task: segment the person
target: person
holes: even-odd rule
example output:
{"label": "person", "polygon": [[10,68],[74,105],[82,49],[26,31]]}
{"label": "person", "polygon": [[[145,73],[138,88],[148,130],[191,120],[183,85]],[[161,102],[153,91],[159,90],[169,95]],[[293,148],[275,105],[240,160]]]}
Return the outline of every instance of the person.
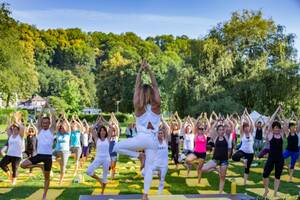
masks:
{"label": "person", "polygon": [[[44,175],[44,190],[42,200],[46,200],[47,192],[49,187],[50,181],[50,173],[52,165],[52,148],[54,140],[54,135],[56,124],[56,117],[53,109],[49,104],[47,101],[45,105],[43,108],[39,117],[37,126],[38,130],[38,135],[37,140],[38,138],[37,149],[37,155],[34,156],[26,160],[21,163],[21,167],[25,169],[28,168],[40,167],[43,171]],[[43,114],[45,110],[45,108],[49,108],[50,112],[50,116],[43,116]],[[45,163],[42,165],[38,163],[42,163],[40,162]]]}
{"label": "person", "polygon": [[[228,159],[229,145],[230,145],[226,136],[225,135],[224,124],[223,122],[220,118],[215,121],[210,130],[211,139],[214,141],[214,148],[212,160],[204,164],[202,168],[202,172],[207,173],[211,171],[215,170],[219,172],[219,194],[223,193],[224,189],[225,179],[228,166]],[[220,166],[218,170],[217,168],[218,164]]]}
{"label": "person", "polygon": [[70,155],[70,132],[71,130],[70,125],[65,115],[63,113],[58,121],[56,129],[56,142],[55,149],[53,153],[53,157],[54,155],[58,161],[60,165],[60,174],[59,185],[61,185],[63,181],[64,178],[67,165],[68,159]]}
{"label": "person", "polygon": [[111,159],[111,166],[110,164],[111,170],[111,179],[113,180],[115,178],[115,174],[117,161],[117,153],[112,151],[115,145],[118,141],[119,136],[120,134],[119,132],[120,128],[119,123],[114,114],[115,113],[111,113],[111,117],[109,121],[110,126],[112,130],[110,130],[111,134],[109,146],[110,155]]}
{"label": "person", "polygon": [[249,114],[246,109],[245,110],[241,118],[240,134],[241,138],[241,146],[238,151],[235,152],[232,157],[232,160],[236,162],[243,160],[245,170],[244,173],[244,185],[246,185],[254,155],[254,147],[253,149],[254,143],[254,138],[253,133],[254,127],[253,122]]}
{"label": "person", "polygon": [[[148,193],[151,185],[152,179],[152,167],[158,147],[157,137],[157,133],[159,129],[160,121],[160,109],[161,101],[157,82],[154,75],[146,61],[143,60],[139,71],[137,75],[134,96],[133,100],[134,104],[136,119],[137,136],[119,142],[115,145],[114,150],[118,153],[127,155],[133,157],[138,157],[144,167],[145,174],[144,179],[144,190],[143,199],[146,200],[148,199]],[[142,72],[146,72],[149,74],[151,81],[151,85],[146,84],[142,84],[141,77]],[[143,153],[139,153],[136,151],[143,149],[145,150],[145,156]]]}
{"label": "person", "polygon": [[80,137],[81,139],[81,133],[83,133],[83,125],[81,121],[77,116],[76,118],[73,114],[72,119],[70,124],[71,124],[70,144],[70,150],[72,154],[73,152],[75,159],[75,163],[74,176],[76,176],[78,171],[79,166],[80,158],[82,151],[81,142]]}
{"label": "person", "polygon": [[[25,145],[25,153],[28,159],[29,158],[30,158],[37,154],[37,133],[38,131],[34,124],[31,121],[30,123],[26,129],[26,136],[27,134]],[[29,169],[30,175],[31,177],[32,175],[32,168]]]}
{"label": "person", "polygon": [[268,158],[265,164],[263,174],[263,182],[265,190],[264,194],[263,195],[265,198],[268,194],[269,190],[268,188],[269,184],[269,177],[275,166],[274,194],[274,197],[277,197],[277,193],[279,188],[280,182],[280,178],[283,168],[284,164],[283,151],[283,141],[282,136],[283,132],[281,127],[281,123],[275,120],[276,115],[281,111],[281,106],[278,106],[278,107],[268,122],[268,128],[266,131],[266,135],[268,142],[269,140],[270,148]]}
{"label": "person", "polygon": [[[193,153],[194,149],[194,131],[193,133],[194,128],[194,124],[189,115],[185,120],[182,126],[183,138],[183,149],[181,154],[179,157],[178,161],[181,162],[186,161],[187,156],[192,153]],[[188,164],[185,162],[187,165],[187,177],[189,174],[190,170],[192,166]]]}
{"label": "person", "polygon": [[[207,115],[205,112],[204,115],[199,115],[201,116],[197,119],[195,128],[194,129],[194,143],[195,145],[193,153],[189,154],[186,160],[187,163],[191,165],[192,165],[193,161],[198,160],[199,160],[198,167],[197,166],[198,179],[198,183],[202,182],[201,181],[202,172],[202,168],[204,164],[206,157],[206,152],[207,136],[210,128],[210,124],[208,120]],[[203,121],[205,122],[201,122],[201,119],[205,120]]]}
{"label": "person", "polygon": [[283,157],[284,159],[288,159],[290,156],[289,174],[289,178],[288,182],[292,182],[293,175],[296,162],[299,157],[299,150],[298,145],[299,139],[297,134],[299,131],[298,126],[296,126],[296,123],[290,120],[286,119],[285,118],[284,128],[284,132],[286,135],[287,141],[287,145],[286,149],[283,153]]}
{"label": "person", "polygon": [[[11,124],[10,124],[7,130],[8,138],[8,146],[7,153],[2,159],[0,162],[0,166],[2,170],[6,173],[10,180],[12,185],[15,185],[17,180],[18,170],[19,165],[22,158],[22,154],[24,135],[25,129],[21,121],[22,120],[17,119]],[[8,167],[8,166],[11,162],[12,170],[12,175],[11,173]]]}
{"label": "person", "polygon": [[255,124],[255,134],[254,149],[255,155],[258,156],[259,152],[262,150],[263,146],[264,130],[263,132],[264,128],[263,128],[265,125],[264,121],[261,115],[256,121]]}
{"label": "person", "polygon": [[166,175],[168,170],[168,139],[167,139],[170,134],[170,128],[166,122],[164,120],[162,116],[161,117],[161,123],[158,134],[158,149],[154,163],[152,167],[153,167],[153,172],[158,172],[159,178],[160,180],[157,193],[158,195],[162,194],[164,188],[165,178]]}
{"label": "person", "polygon": [[88,123],[85,119],[82,121],[83,125],[83,133],[81,135],[82,152],[81,157],[81,168],[82,168],[87,159],[89,152],[89,139],[91,136],[90,132],[90,128]]}
{"label": "person", "polygon": [[[96,153],[95,158],[92,163],[91,163],[87,169],[86,173],[93,178],[100,182],[102,187],[101,194],[102,196],[104,193],[107,182],[107,178],[109,171],[109,169],[111,162],[109,150],[109,142],[110,140],[112,127],[110,125],[109,131],[107,131],[106,127],[103,125],[98,123],[95,127],[93,136],[95,141],[96,141]],[[99,168],[101,165],[103,169],[102,178],[102,179],[98,176],[95,174],[95,170]]]}
{"label": "person", "polygon": [[171,148],[172,158],[176,166],[176,170],[178,170],[179,164],[179,153],[180,139],[180,135],[181,123],[180,116],[179,118],[177,111],[174,116],[173,114],[170,119],[170,123],[171,135],[170,134],[171,142],[170,141]]}

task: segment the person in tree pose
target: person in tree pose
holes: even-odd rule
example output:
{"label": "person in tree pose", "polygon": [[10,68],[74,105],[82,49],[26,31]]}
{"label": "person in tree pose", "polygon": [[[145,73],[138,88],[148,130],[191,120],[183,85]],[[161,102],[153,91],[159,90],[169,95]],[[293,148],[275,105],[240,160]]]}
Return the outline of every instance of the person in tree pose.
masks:
{"label": "person in tree pose", "polygon": [[[133,99],[136,118],[136,126],[138,134],[135,137],[120,141],[115,145],[114,150],[116,152],[127,155],[133,157],[137,157],[141,160],[142,166],[142,169],[144,164],[144,190],[143,199],[146,200],[148,199],[148,193],[151,185],[152,179],[152,165],[155,159],[158,147],[157,134],[159,130],[160,122],[160,108],[161,102],[160,95],[157,82],[154,75],[149,66],[145,60],[143,60],[136,79],[135,90]],[[143,72],[148,73],[150,77],[151,81],[151,85],[147,84],[142,84],[141,76]],[[144,148],[145,154],[137,152]]]}
{"label": "person in tree pose", "polygon": [[[50,182],[50,173],[52,165],[52,148],[54,140],[54,135],[56,124],[56,117],[54,111],[51,107],[48,102],[47,102],[43,108],[37,124],[38,131],[38,135],[37,140],[38,138],[37,149],[37,155],[34,156],[22,162],[21,167],[24,168],[28,168],[39,167],[43,169],[45,181],[44,182],[44,187],[43,200],[47,199],[46,198]],[[50,110],[50,116],[43,116],[43,114],[45,110],[45,108],[49,108]],[[38,163],[41,163],[42,161],[43,165]]]}

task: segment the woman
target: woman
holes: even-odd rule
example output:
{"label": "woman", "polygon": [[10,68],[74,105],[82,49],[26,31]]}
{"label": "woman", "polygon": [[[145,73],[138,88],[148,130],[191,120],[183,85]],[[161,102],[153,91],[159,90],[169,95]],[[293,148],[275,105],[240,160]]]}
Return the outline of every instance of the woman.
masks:
{"label": "woman", "polygon": [[[95,133],[93,136],[96,142],[96,153],[94,161],[91,163],[86,172],[87,174],[101,183],[102,187],[101,195],[103,195],[107,182],[107,176],[109,172],[110,162],[111,164],[109,149],[109,142],[111,135],[111,133],[107,131],[106,127],[102,125],[96,127],[99,127],[94,131]],[[100,177],[95,174],[95,170],[99,168],[101,166],[103,167],[102,180]],[[110,130],[112,130],[112,127],[110,127]]]}
{"label": "woman", "polygon": [[171,127],[171,148],[172,158],[176,166],[176,170],[178,170],[179,162],[179,153],[180,137],[181,121],[176,111],[175,115],[171,116],[170,129]]}
{"label": "woman", "polygon": [[83,133],[81,135],[82,150],[81,159],[81,168],[82,168],[87,159],[89,151],[89,143],[90,133],[90,129],[89,125],[85,119],[83,121]]}
{"label": "woman", "polygon": [[112,151],[115,145],[118,141],[119,136],[120,132],[119,123],[114,114],[113,112],[109,121],[110,126],[112,130],[109,131],[111,131],[110,144],[109,148],[111,160],[111,179],[113,180],[115,176],[116,165],[117,161],[117,153]]}
{"label": "woman", "polygon": [[[22,158],[23,141],[24,135],[24,127],[21,122],[22,121],[15,121],[14,123],[9,126],[7,130],[8,138],[8,148],[7,153],[2,159],[0,162],[0,166],[5,173],[6,173],[10,180],[12,185],[15,185],[16,183],[19,165]],[[12,170],[12,175],[11,173],[8,167],[8,166],[11,162]]]}
{"label": "woman", "polygon": [[[261,116],[256,120],[255,125],[255,136],[254,147],[255,155],[258,155],[260,151],[261,151],[263,147],[263,143],[264,133],[263,128],[265,124],[261,122],[265,122]],[[260,120],[261,118],[261,121]]]}
{"label": "woman", "polygon": [[[202,170],[202,172],[206,173],[211,171],[216,170],[219,172],[219,194],[223,193],[224,189],[225,179],[228,166],[228,149],[229,143],[227,139],[224,134],[225,134],[224,126],[222,121],[218,120],[214,122],[214,123],[210,130],[210,134],[214,143],[214,150],[212,160],[203,165]],[[218,170],[217,168],[218,164],[220,166]]]}
{"label": "woman", "polygon": [[244,178],[244,185],[246,185],[254,155],[254,150],[253,145],[254,147],[254,141],[253,130],[254,128],[252,120],[247,111],[245,109],[244,113],[241,118],[240,134],[241,138],[241,146],[237,152],[236,151],[232,157],[232,160],[237,162],[243,159],[244,167],[245,167]]}
{"label": "woman", "polygon": [[277,197],[277,194],[280,183],[280,178],[283,168],[284,164],[283,151],[283,139],[281,126],[280,122],[274,120],[279,111],[281,111],[281,107],[279,106],[270,119],[268,123],[268,127],[270,127],[266,130],[267,140],[269,141],[270,147],[268,158],[265,164],[264,170],[263,173],[263,180],[265,191],[263,196],[266,197],[269,191],[268,187],[269,185],[269,176],[275,166],[275,170],[274,191],[274,197]]}
{"label": "woman", "polygon": [[[152,164],[154,161],[158,146],[157,138],[157,134],[159,129],[160,121],[160,106],[161,104],[159,91],[157,83],[155,77],[146,61],[142,61],[141,67],[137,75],[133,102],[134,102],[135,113],[136,117],[136,127],[138,132],[137,136],[118,142],[115,146],[114,151],[123,154],[128,155],[132,157],[139,157],[139,158],[143,164],[145,159],[144,191],[143,198],[144,200],[148,200],[148,193],[151,185],[152,179]],[[141,78],[141,72],[148,72],[151,80],[151,85],[145,84],[142,85]],[[138,153],[137,150],[145,149],[146,161],[143,153]]]}
{"label": "woman", "polygon": [[[178,161],[181,162],[185,161],[187,156],[192,153],[193,153],[194,149],[194,135],[193,131],[194,127],[194,124],[190,117],[188,116],[182,126],[183,138],[183,149],[181,154],[179,157]],[[189,165],[187,165],[187,175],[188,177],[191,166]]]}
{"label": "woman", "polygon": [[[26,136],[27,134],[26,140],[25,153],[28,158],[30,158],[36,155],[37,147],[37,129],[33,123],[30,123],[26,130]],[[29,169],[30,173],[30,176],[32,176],[32,168]]]}
{"label": "woman", "polygon": [[53,153],[53,155],[57,158],[59,158],[60,170],[60,177],[59,184],[61,185],[63,181],[64,178],[67,165],[68,159],[70,155],[70,125],[64,114],[63,114],[59,121],[58,120],[56,131],[57,129],[56,138],[56,143],[55,150]]}
{"label": "woman", "polygon": [[81,141],[80,143],[81,134],[83,131],[83,126],[79,118],[77,117],[72,116],[71,126],[70,143],[70,149],[71,153],[74,153],[75,159],[75,163],[74,176],[76,176],[78,171],[80,157],[82,152]]}
{"label": "woman", "polygon": [[205,161],[206,156],[206,152],[207,136],[210,128],[210,124],[207,118],[206,112],[205,114],[204,112],[204,117],[205,123],[201,122],[201,115],[198,119],[194,130],[195,131],[194,134],[195,135],[194,142],[195,145],[193,153],[189,154],[186,160],[187,163],[191,165],[195,160],[199,160],[198,167],[197,166],[198,178],[198,183],[200,183],[201,182],[202,168]]}
{"label": "woman", "polygon": [[166,122],[164,120],[162,116],[161,119],[162,123],[161,125],[158,134],[158,149],[157,153],[156,158],[153,165],[153,171],[158,171],[160,182],[158,188],[158,195],[160,195],[163,191],[164,187],[165,177],[167,173],[168,169],[168,136],[170,132],[170,129]]}
{"label": "woman", "polygon": [[284,131],[286,135],[287,139],[287,145],[286,149],[283,154],[284,159],[288,159],[290,156],[289,174],[289,182],[292,182],[293,175],[295,164],[297,160],[299,157],[298,138],[297,132],[299,132],[296,127],[296,124],[287,120],[286,121],[284,128]]}

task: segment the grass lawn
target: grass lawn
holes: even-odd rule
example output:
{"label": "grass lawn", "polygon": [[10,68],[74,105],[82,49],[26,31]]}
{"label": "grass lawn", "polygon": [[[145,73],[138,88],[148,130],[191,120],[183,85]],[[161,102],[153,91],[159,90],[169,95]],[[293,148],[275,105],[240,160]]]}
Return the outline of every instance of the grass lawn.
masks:
{"label": "grass lawn", "polygon": [[[166,185],[164,194],[198,194],[217,193],[218,189],[218,175],[214,172],[207,174],[203,174],[202,184],[197,184],[196,171],[192,170],[189,177],[186,177],[185,167],[181,166],[179,171],[176,171],[172,162],[170,160],[169,170],[166,179]],[[48,198],[65,200],[74,199],[78,199],[80,195],[100,194],[100,185],[90,178],[85,175],[85,170],[90,162],[89,160],[79,172],[84,175],[84,182],[80,183],[74,183],[75,178],[72,176],[74,168],[74,163],[73,158],[70,158],[68,163],[66,179],[62,186],[58,186],[59,170],[58,164],[54,161],[53,168],[53,176],[51,180]],[[0,200],[13,199],[40,199],[42,194],[43,178],[41,171],[38,169],[34,169],[34,176],[30,177],[29,172],[19,168],[19,177],[17,185],[13,187],[9,184],[4,173],[0,172]],[[118,173],[115,180],[107,184],[106,194],[131,194],[142,193],[143,183],[143,178],[133,178],[139,170],[139,163],[131,160],[124,156],[120,156],[117,168]],[[264,162],[263,160],[258,167],[251,168],[249,179],[249,186],[241,186],[243,170],[242,164],[230,162],[230,164],[225,185],[225,192],[230,194],[231,181],[234,177],[238,185],[237,188],[237,193],[247,193],[248,195],[260,198],[263,192],[262,177],[262,170]],[[281,197],[289,197],[294,200],[298,194],[300,183],[300,173],[297,165],[295,172],[295,176],[294,183],[287,183],[287,170],[285,169],[282,176],[282,180],[280,188]],[[150,193],[156,194],[158,182],[158,177],[155,175]],[[0,145],[4,144],[6,140],[6,135],[0,134]],[[270,188],[273,188],[273,173],[270,179]],[[101,170],[97,170],[98,174],[101,174]]]}

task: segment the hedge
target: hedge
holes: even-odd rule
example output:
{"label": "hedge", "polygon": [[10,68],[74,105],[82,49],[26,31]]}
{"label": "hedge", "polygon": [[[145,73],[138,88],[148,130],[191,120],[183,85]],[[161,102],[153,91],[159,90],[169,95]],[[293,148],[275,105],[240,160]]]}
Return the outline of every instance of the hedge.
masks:
{"label": "hedge", "polygon": [[[115,115],[117,119],[120,123],[130,123],[134,121],[134,116],[132,114],[122,113],[118,112],[120,113],[115,113]],[[90,123],[94,123],[96,120],[98,116],[98,114],[80,114],[78,115],[81,120],[85,119]],[[105,118],[103,119],[109,120],[110,118],[111,113],[101,113],[101,115]]]}

